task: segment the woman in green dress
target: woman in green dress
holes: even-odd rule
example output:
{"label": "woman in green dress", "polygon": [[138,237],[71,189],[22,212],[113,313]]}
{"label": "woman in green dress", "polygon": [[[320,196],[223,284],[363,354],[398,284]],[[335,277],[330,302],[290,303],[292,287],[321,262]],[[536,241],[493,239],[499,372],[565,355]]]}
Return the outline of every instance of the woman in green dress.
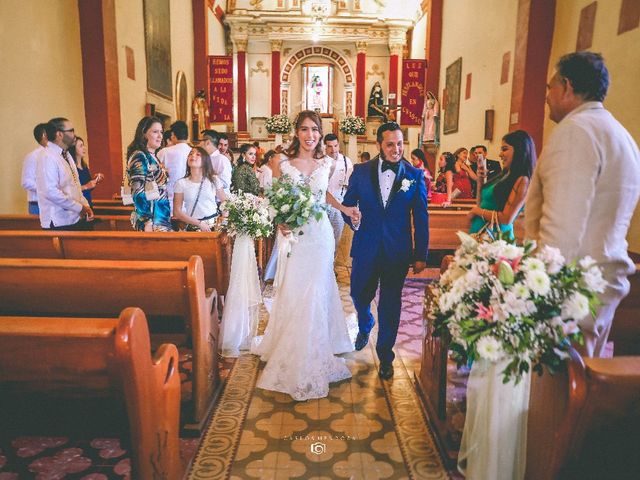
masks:
{"label": "woman in green dress", "polygon": [[[523,206],[530,180],[536,161],[536,154],[534,142],[530,135],[521,129],[507,134],[502,138],[500,156],[503,166],[502,174],[482,187],[479,205],[472,208],[470,212],[471,220],[470,233],[476,233],[495,216],[497,220],[496,228],[499,228],[503,238],[514,239],[513,224]],[[478,174],[480,182],[486,179],[486,165],[478,165]]]}
{"label": "woman in green dress", "polygon": [[233,171],[231,183],[231,189],[234,193],[240,191],[253,194],[257,196],[260,191],[260,184],[254,169],[256,161],[256,146],[249,144],[243,144],[240,149],[240,156],[236,166]]}

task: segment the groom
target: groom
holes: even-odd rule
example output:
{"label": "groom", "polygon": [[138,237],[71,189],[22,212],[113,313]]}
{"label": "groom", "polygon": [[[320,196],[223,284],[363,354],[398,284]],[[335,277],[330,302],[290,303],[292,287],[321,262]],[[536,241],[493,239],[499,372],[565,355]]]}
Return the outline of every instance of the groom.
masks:
{"label": "groom", "polygon": [[[380,126],[377,133],[378,156],[368,162],[355,165],[343,203],[346,206],[358,206],[361,214],[360,222],[356,223],[345,215],[344,220],[355,230],[351,251],[352,260],[351,295],[358,315],[359,331],[355,346],[356,350],[361,350],[367,345],[370,332],[375,322],[369,307],[380,285],[378,313],[379,328],[376,349],[380,363],[379,376],[385,380],[393,377],[393,360],[395,356],[392,350],[396,340],[400,317],[402,288],[411,263],[416,274],[425,269],[428,244],[428,228],[427,195],[423,172],[413,167],[403,156],[403,136],[400,126],[394,122],[387,122]],[[412,219],[414,228],[412,239]]]}

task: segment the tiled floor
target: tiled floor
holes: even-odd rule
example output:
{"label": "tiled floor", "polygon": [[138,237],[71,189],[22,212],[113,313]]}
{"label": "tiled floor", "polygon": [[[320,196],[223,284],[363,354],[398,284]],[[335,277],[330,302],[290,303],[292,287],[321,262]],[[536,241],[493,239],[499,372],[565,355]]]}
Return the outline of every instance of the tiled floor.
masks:
{"label": "tiled floor", "polygon": [[[213,417],[210,431],[205,435],[191,473],[191,478],[278,479],[300,478],[307,479],[428,479],[448,478],[425,422],[413,385],[413,372],[419,367],[421,348],[423,279],[414,279],[406,283],[400,331],[396,349],[395,376],[393,381],[383,382],[378,378],[374,329],[370,343],[363,351],[343,355],[354,377],[332,385],[328,398],[296,403],[288,395],[253,388],[261,366],[255,356],[245,355],[238,358],[219,406],[230,404],[228,413],[218,409]],[[350,268],[345,251],[341,248],[336,259],[336,273],[345,310],[350,314],[353,310],[348,289]]]}

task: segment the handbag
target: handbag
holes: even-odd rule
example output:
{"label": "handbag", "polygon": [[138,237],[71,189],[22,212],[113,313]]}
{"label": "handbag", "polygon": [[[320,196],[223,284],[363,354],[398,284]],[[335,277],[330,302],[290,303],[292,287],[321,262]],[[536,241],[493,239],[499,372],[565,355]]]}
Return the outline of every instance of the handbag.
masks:
{"label": "handbag", "polygon": [[496,228],[499,224],[498,219],[498,212],[494,210],[491,210],[491,218],[485,222],[483,226],[476,232],[470,235],[479,243],[486,242],[490,242],[495,241],[497,236],[499,232],[496,232]]}

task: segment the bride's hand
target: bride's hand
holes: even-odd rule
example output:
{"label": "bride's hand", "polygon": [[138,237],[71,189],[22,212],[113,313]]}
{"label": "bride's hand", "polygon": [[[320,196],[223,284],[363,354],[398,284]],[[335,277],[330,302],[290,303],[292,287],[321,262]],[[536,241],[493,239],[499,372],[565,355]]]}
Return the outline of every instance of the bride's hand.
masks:
{"label": "bride's hand", "polygon": [[291,233],[292,235],[292,230],[285,224],[278,224],[278,229],[282,235],[287,236],[289,236]]}
{"label": "bride's hand", "polygon": [[354,224],[355,223],[359,223],[361,219],[361,213],[358,207],[354,206],[355,207],[345,207],[344,212],[344,214],[348,216]]}

